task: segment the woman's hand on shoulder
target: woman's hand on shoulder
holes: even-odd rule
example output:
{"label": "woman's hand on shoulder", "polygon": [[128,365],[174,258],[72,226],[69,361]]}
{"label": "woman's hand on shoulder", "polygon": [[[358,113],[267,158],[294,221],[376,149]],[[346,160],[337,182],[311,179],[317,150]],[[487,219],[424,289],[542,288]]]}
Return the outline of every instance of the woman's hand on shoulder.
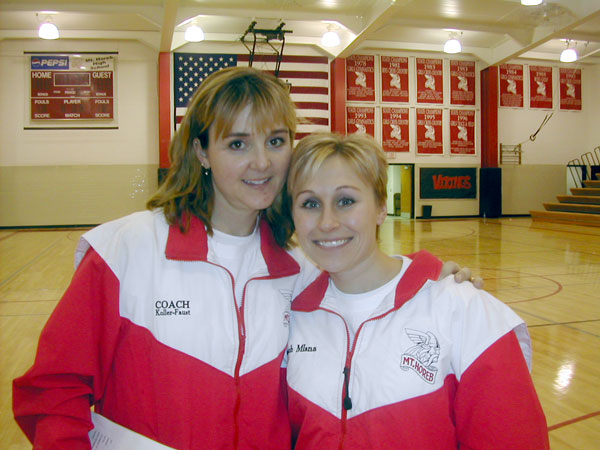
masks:
{"label": "woman's hand on shoulder", "polygon": [[469,281],[478,289],[482,289],[484,285],[484,280],[480,277],[472,277],[471,270],[465,267],[461,268],[455,261],[451,261],[444,262],[438,281],[450,275],[454,275],[454,279],[457,283],[461,283],[465,281]]}

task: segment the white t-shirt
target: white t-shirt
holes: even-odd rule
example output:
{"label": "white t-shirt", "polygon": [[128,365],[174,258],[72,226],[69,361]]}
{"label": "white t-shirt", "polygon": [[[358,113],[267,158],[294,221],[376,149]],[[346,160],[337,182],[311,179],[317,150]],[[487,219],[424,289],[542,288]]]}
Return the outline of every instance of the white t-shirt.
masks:
{"label": "white t-shirt", "polygon": [[412,260],[403,256],[399,256],[403,261],[401,269],[396,276],[385,284],[373,290],[364,293],[354,294],[347,293],[340,291],[330,278],[329,292],[334,298],[333,302],[336,308],[348,324],[350,336],[350,345],[352,345],[357,329],[365,320],[369,319],[386,296],[395,289],[399,281],[406,271]]}
{"label": "white t-shirt", "polygon": [[239,308],[241,306],[243,290],[246,283],[257,269],[256,265],[256,261],[260,254],[260,235],[259,228],[257,225],[251,235],[245,236],[237,236],[226,234],[213,228],[213,235],[208,237],[209,247],[209,260],[214,262],[228,269],[234,277],[236,302]]}

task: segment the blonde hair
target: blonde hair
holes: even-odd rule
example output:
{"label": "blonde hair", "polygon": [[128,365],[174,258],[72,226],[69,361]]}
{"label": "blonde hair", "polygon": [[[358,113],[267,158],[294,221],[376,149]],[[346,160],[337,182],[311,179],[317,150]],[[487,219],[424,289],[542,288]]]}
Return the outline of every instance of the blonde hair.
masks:
{"label": "blonde hair", "polygon": [[353,167],[356,173],[366,182],[373,187],[376,201],[379,205],[385,204],[387,197],[387,160],[383,149],[371,136],[363,134],[350,134],[345,136],[333,133],[316,133],[303,138],[296,147],[292,157],[288,178],[288,190],[292,194],[302,187],[303,182],[313,177],[326,160],[334,156],[340,156]]}
{"label": "blonde hair", "polygon": [[[184,231],[188,228],[191,215],[199,217],[204,223],[210,235],[212,231],[211,220],[214,200],[214,193],[211,173],[205,174],[193,148],[193,140],[198,138],[203,149],[207,149],[209,145],[209,130],[212,126],[216,138],[220,137],[229,133],[239,113],[249,105],[251,105],[254,124],[259,132],[266,132],[276,123],[283,123],[289,130],[291,143],[294,138],[297,122],[295,106],[284,83],[269,73],[246,67],[224,69],[214,73],[205,79],[191,99],[186,113],[170,145],[169,152],[171,166],[164,181],[156,193],[147,203],[148,209],[163,208],[168,224],[177,225]],[[289,200],[284,188],[284,192],[279,193],[273,204],[262,213],[273,231],[275,239],[280,246],[287,247],[294,229],[289,210]]]}

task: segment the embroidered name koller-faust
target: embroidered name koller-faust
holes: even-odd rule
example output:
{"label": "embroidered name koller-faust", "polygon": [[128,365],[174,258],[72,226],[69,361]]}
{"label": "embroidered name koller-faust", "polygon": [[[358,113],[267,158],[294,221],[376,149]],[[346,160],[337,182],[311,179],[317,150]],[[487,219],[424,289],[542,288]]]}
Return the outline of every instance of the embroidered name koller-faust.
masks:
{"label": "embroidered name koller-faust", "polygon": [[156,312],[156,316],[186,315],[191,315],[190,306],[190,300],[164,300],[162,301],[156,301],[155,304]]}

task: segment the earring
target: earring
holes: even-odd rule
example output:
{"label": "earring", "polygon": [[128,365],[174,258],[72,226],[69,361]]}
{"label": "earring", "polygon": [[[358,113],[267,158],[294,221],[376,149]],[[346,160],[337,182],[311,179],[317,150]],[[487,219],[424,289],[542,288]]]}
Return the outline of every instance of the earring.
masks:
{"label": "earring", "polygon": [[210,168],[204,167],[203,165],[203,171],[205,176],[208,177],[210,173]]}

